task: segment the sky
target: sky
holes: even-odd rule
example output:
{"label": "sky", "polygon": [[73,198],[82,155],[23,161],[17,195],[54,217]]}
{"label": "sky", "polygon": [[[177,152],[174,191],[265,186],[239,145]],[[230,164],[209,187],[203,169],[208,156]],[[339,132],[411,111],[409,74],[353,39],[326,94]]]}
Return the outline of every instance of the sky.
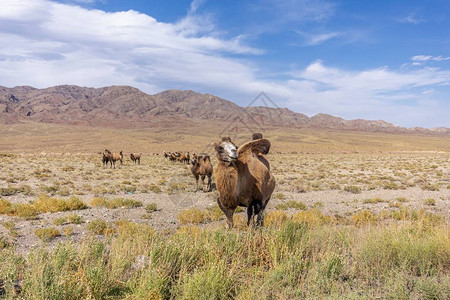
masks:
{"label": "sky", "polygon": [[450,0],[399,0],[395,1],[351,0],[219,0],[169,0],[163,1],[139,0],[2,0],[0,14],[0,86],[11,87],[25,85],[41,88],[65,84],[95,87],[118,85],[130,85],[150,94],[170,89],[193,90],[197,92],[213,94],[245,107],[262,91],[278,106],[311,116],[321,112],[348,119],[384,120],[403,127],[450,127]]}

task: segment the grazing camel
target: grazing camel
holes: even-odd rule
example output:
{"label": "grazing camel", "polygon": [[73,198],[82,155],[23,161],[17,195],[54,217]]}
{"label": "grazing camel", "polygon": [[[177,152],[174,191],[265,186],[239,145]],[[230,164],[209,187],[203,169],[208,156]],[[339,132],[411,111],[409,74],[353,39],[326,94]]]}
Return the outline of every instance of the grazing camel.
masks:
{"label": "grazing camel", "polygon": [[184,163],[189,164],[190,158],[189,152],[185,152],[187,153],[180,153],[180,155],[177,160],[180,162]]}
{"label": "grazing camel", "polygon": [[115,165],[117,160],[119,160],[122,166],[123,162],[123,152],[121,151],[118,153],[112,153],[111,160],[112,164],[114,167],[115,170]]}
{"label": "grazing camel", "polygon": [[130,156],[131,160],[135,163],[134,164],[138,163],[140,166],[140,161],[142,153],[138,154],[139,153],[131,153]]}
{"label": "grazing camel", "polygon": [[177,156],[176,153],[172,152],[170,152],[169,156],[169,160],[171,161],[175,161],[177,160]]}
{"label": "grazing camel", "polygon": [[166,160],[168,160],[170,153],[169,154],[165,151],[163,151],[163,155]]}
{"label": "grazing camel", "polygon": [[[194,176],[196,180],[196,192],[198,189],[199,181],[199,177],[201,179],[203,191],[207,192],[211,190],[211,177],[213,173],[213,167],[211,163],[209,155],[205,154],[200,154],[199,156],[194,159],[191,160],[192,165],[191,167],[191,171]],[[205,177],[208,177],[207,185],[205,190],[205,185],[204,181]]]}
{"label": "grazing camel", "polygon": [[109,150],[105,149],[105,151],[103,153],[102,161],[104,169],[105,168],[106,168],[108,164],[108,162],[111,163],[111,168],[112,166],[112,154]]}
{"label": "grazing camel", "polygon": [[228,136],[219,143],[214,145],[219,164],[214,168],[214,173],[216,180],[216,185],[219,192],[219,197],[217,200],[219,206],[226,216],[229,228],[233,228],[233,216],[235,209],[239,206],[247,207],[248,226],[254,219],[257,215],[256,225],[263,226],[263,212],[269,201],[275,187],[275,180],[270,170],[269,162],[261,155],[269,153],[270,143],[267,139],[259,139],[248,142],[237,148]]}

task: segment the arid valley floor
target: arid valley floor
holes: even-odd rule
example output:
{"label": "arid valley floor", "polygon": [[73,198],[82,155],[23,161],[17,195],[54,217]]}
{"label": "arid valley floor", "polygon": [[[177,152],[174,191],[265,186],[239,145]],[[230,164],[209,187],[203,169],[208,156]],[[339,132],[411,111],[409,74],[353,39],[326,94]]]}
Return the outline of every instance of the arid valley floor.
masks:
{"label": "arid valley floor", "polygon": [[[211,128],[132,130],[87,128],[65,125],[21,124],[2,126],[0,137],[0,248],[13,248],[16,253],[25,255],[34,249],[42,247],[52,249],[62,241],[103,240],[115,235],[122,223],[127,221],[149,225],[163,236],[168,236],[191,226],[214,230],[225,228],[224,217],[216,203],[218,192],[214,189],[210,192],[196,191],[194,179],[190,172],[190,165],[165,160],[161,151],[211,152],[210,143],[219,140],[221,135],[231,135],[238,145],[249,139],[251,133],[245,130],[237,133],[221,132],[221,127]],[[266,227],[275,228],[287,220],[307,220],[314,217],[318,223],[339,226],[367,226],[424,219],[439,223],[449,235],[450,207],[450,137],[446,135],[403,135],[304,129],[270,129],[263,133],[272,143],[271,151],[267,156],[277,182],[275,191],[266,211]],[[106,148],[115,152],[124,151],[124,163],[115,169],[102,167],[101,152]],[[237,231],[246,231],[244,210],[235,215]],[[134,165],[129,158],[129,152],[142,153],[141,165]]]}
{"label": "arid valley floor", "polygon": [[[0,139],[3,150],[0,168],[1,198],[12,203],[30,203],[41,197],[63,199],[78,198],[87,205],[86,209],[74,211],[84,221],[76,225],[65,222],[55,225],[56,220],[68,215],[74,215],[73,211],[41,213],[28,219],[0,214],[1,223],[14,223],[14,235],[9,234],[6,226],[0,226],[0,232],[13,241],[19,250],[28,250],[39,245],[39,240],[34,233],[37,228],[54,227],[62,233],[52,243],[65,239],[78,239],[87,234],[86,225],[99,218],[113,228],[116,221],[126,220],[151,224],[155,228],[169,232],[183,225],[176,217],[187,208],[196,208],[203,211],[214,210],[217,215],[214,220],[206,219],[197,222],[206,226],[220,226],[224,221],[216,204],[217,192],[213,186],[212,192],[195,191],[195,182],[190,170],[190,165],[165,160],[161,151],[174,151],[209,152],[214,157],[210,143],[220,139],[220,131],[194,135],[194,129],[184,136],[181,130],[140,131],[101,129],[91,129],[88,133],[75,126],[39,125],[38,130],[26,132],[26,126],[14,125],[2,133]],[[277,184],[267,212],[275,211],[280,207],[290,215],[297,213],[294,202],[302,203],[300,209],[315,208],[327,215],[339,218],[349,218],[361,211],[369,211],[376,214],[410,208],[421,209],[449,218],[450,202],[450,138],[446,136],[430,136],[302,130],[294,131],[279,130],[266,132],[265,136],[272,141],[272,149],[268,156]],[[100,152],[105,148],[124,151],[124,163],[115,169],[102,167]],[[93,198],[111,200],[127,199],[137,201],[129,206],[117,204],[115,208],[91,205]],[[133,164],[129,157],[130,152],[143,152],[140,166]],[[245,130],[236,136],[237,144],[245,142],[251,133]],[[156,211],[148,213],[145,208],[150,203],[156,204]],[[67,237],[63,234],[68,226],[74,230]],[[237,218],[246,217],[243,211]]]}

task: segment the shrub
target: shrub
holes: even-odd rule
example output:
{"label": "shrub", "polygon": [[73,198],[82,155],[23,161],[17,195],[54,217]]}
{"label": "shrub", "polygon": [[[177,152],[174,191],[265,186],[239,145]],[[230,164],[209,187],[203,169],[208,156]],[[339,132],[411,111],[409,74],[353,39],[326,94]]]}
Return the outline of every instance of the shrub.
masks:
{"label": "shrub", "polygon": [[424,200],[424,203],[425,205],[434,206],[436,205],[436,200],[432,198],[428,198]]}
{"label": "shrub", "polygon": [[64,228],[63,232],[65,236],[69,236],[72,235],[74,230],[72,226],[68,226]]}
{"label": "shrub", "polygon": [[82,216],[81,216],[74,214],[69,214],[71,215],[67,215],[67,219],[69,223],[74,224],[79,224],[83,223],[83,219]]}
{"label": "shrub", "polygon": [[157,204],[155,203],[150,203],[145,206],[145,211],[146,209],[147,213],[151,213],[152,212],[157,211]]}
{"label": "shrub", "polygon": [[98,235],[102,235],[105,234],[108,227],[106,222],[104,220],[100,219],[97,219],[93,220],[87,224],[86,229],[91,232]]}
{"label": "shrub", "polygon": [[394,190],[399,189],[399,186],[394,182],[386,182],[383,186],[384,189]]}
{"label": "shrub", "polygon": [[60,233],[56,228],[41,228],[35,230],[35,235],[41,240],[45,242],[51,241],[52,240],[61,234]]}
{"label": "shrub", "polygon": [[433,191],[439,191],[439,186],[436,184],[432,184],[428,183],[421,186],[423,187],[420,187],[424,190]]}
{"label": "shrub", "polygon": [[125,198],[115,198],[106,202],[105,207],[112,209],[123,207],[130,208],[134,208],[142,206],[142,202],[141,201]]}
{"label": "shrub", "polygon": [[208,217],[206,213],[197,208],[193,207],[188,209],[184,210],[178,214],[177,218],[180,223],[185,225],[186,224],[198,224],[203,223],[207,221]]}
{"label": "shrub", "polygon": [[9,241],[4,237],[1,234],[0,236],[0,250],[4,249],[10,246],[11,245]]}
{"label": "shrub", "polygon": [[107,199],[98,197],[95,197],[91,200],[90,205],[93,207],[99,207],[106,206]]}
{"label": "shrub", "polygon": [[296,201],[292,200],[281,204],[276,205],[275,208],[281,210],[286,210],[290,208],[301,210],[302,210],[306,209],[306,205],[301,202]]}
{"label": "shrub", "polygon": [[371,198],[369,199],[364,199],[363,202],[365,204],[374,204],[378,203],[387,202],[387,201],[381,198]]}
{"label": "shrub", "polygon": [[0,199],[0,214],[6,214],[10,213],[12,207],[12,203],[9,201],[4,199]]}
{"label": "shrub", "polygon": [[296,223],[304,224],[308,226],[315,226],[324,224],[329,223],[332,221],[331,217],[322,214],[319,210],[315,209],[311,209],[309,210],[301,211],[293,215],[292,220]]}
{"label": "shrub", "polygon": [[345,191],[356,194],[361,193],[361,188],[357,186],[351,185],[344,187],[344,191]]}
{"label": "shrub", "polygon": [[2,199],[0,199],[0,214],[5,214],[9,215],[22,217],[28,220],[29,219],[35,219],[38,213],[35,208],[31,205],[26,203],[14,203],[14,204],[6,200]]}
{"label": "shrub", "polygon": [[217,221],[222,219],[226,216],[224,214],[218,205],[213,205],[215,206],[209,207],[207,208],[208,214],[209,219],[210,219],[213,221]]}
{"label": "shrub", "polygon": [[198,269],[190,276],[186,277],[182,287],[181,296],[182,299],[234,299],[234,288],[232,290],[233,280],[228,271],[227,268],[221,265],[211,265],[203,269]]}
{"label": "shrub", "polygon": [[289,218],[289,217],[284,211],[280,210],[276,210],[268,213],[264,218],[264,225],[268,227],[272,227],[277,228],[281,227]]}
{"label": "shrub", "polygon": [[358,225],[363,225],[375,223],[377,221],[377,217],[375,214],[368,210],[361,210],[351,216],[351,220],[353,224]]}
{"label": "shrub", "polygon": [[282,193],[278,193],[274,195],[274,198],[277,199],[282,200],[286,198],[286,196]]}
{"label": "shrub", "polygon": [[62,225],[67,222],[67,218],[65,217],[60,217],[53,219],[53,223],[56,225]]}
{"label": "shrub", "polygon": [[396,201],[403,203],[410,201],[405,197],[399,197],[395,199],[398,200]]}
{"label": "shrub", "polygon": [[134,208],[142,206],[142,202],[138,200],[136,200],[125,198],[115,198],[110,200],[103,198],[98,198],[96,197],[91,200],[90,204],[95,207],[105,207],[110,209],[114,209],[122,207],[130,208]]}
{"label": "shrub", "polygon": [[73,196],[66,200],[58,198],[53,198],[43,194],[37,198],[38,199],[33,202],[33,206],[41,213],[50,212],[55,212],[75,210],[83,209],[87,208],[86,204],[78,198]]}

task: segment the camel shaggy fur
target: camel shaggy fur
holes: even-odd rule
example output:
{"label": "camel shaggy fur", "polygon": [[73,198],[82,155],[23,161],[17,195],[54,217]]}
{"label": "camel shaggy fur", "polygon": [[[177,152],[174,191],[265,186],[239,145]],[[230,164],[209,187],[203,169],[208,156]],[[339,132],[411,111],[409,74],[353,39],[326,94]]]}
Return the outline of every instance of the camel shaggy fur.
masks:
{"label": "camel shaggy fur", "polygon": [[115,170],[116,161],[120,161],[121,165],[123,164],[123,152],[121,151],[118,153],[112,153],[111,160],[112,164],[114,167]]}
{"label": "camel shaggy fur", "polygon": [[104,169],[105,168],[106,168],[108,164],[108,161],[111,165],[112,168],[112,153],[107,149],[105,149],[105,151],[103,153],[102,161]]}
{"label": "camel shaggy fur", "polygon": [[[211,184],[212,180],[211,179],[213,172],[213,167],[211,163],[209,155],[205,154],[201,154],[196,157],[196,158],[191,160],[192,165],[191,167],[191,171],[194,176],[196,180],[196,191],[198,190],[199,182],[199,177],[201,180],[204,193],[205,192],[207,192],[211,190]],[[205,177],[209,177],[205,189],[205,182],[204,184]]]}
{"label": "camel shaggy fur", "polygon": [[138,154],[139,153],[131,153],[130,156],[131,160],[135,163],[134,164],[138,163],[140,166],[140,161],[142,153]]}
{"label": "camel shaggy fur", "polygon": [[235,209],[239,206],[247,207],[248,226],[252,222],[255,216],[257,216],[256,225],[263,226],[263,212],[269,201],[275,187],[275,181],[274,177],[270,171],[270,166],[267,160],[262,156],[268,153],[271,145],[267,139],[258,139],[248,142],[237,148],[230,138],[223,138],[221,142],[214,145],[217,158],[219,162],[214,171],[216,186],[219,192],[219,196],[217,200],[219,206],[226,216],[229,228],[233,228],[233,216]]}

